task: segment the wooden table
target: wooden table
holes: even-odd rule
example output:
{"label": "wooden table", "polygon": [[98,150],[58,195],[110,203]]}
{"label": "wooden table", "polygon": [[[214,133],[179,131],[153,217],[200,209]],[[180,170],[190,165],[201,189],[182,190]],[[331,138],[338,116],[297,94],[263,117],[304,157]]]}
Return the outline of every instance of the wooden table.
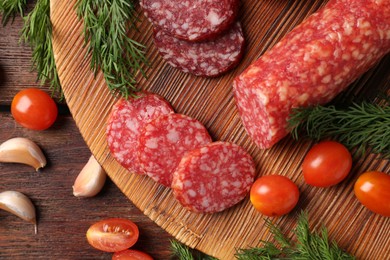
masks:
{"label": "wooden table", "polygon": [[[92,223],[107,218],[114,217],[129,218],[139,226],[140,232],[140,238],[134,248],[147,252],[156,259],[168,259],[170,255],[170,242],[171,236],[148,218],[131,203],[109,179],[101,193],[94,198],[82,199],[77,198],[72,195],[72,186],[76,177],[90,156],[90,152],[79,132],[65,104],[59,102],[59,108],[60,114],[54,126],[44,131],[35,131],[26,129],[18,125],[13,119],[9,110],[13,96],[20,90],[29,87],[40,87],[36,80],[36,73],[31,71],[31,48],[19,44],[19,33],[22,27],[22,18],[17,18],[13,24],[9,24],[5,27],[0,26],[0,142],[16,136],[26,137],[38,143],[43,150],[48,160],[48,166],[40,172],[35,172],[31,167],[18,164],[8,164],[0,163],[0,191],[11,190],[16,190],[24,193],[30,197],[36,207],[38,216],[38,234],[34,235],[34,229],[32,225],[7,212],[0,210],[0,259],[111,259],[112,254],[101,252],[92,248],[87,242],[85,235],[88,228]],[[49,92],[48,87],[43,89]]]}

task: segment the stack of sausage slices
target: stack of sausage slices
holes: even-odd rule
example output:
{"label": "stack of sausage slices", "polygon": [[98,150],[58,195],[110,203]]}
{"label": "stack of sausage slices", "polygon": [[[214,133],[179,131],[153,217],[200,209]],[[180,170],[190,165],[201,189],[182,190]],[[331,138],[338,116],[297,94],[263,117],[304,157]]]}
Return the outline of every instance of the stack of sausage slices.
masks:
{"label": "stack of sausage slices", "polygon": [[239,0],[190,0],[182,1],[160,0],[141,0],[140,4],[146,17],[153,24],[154,30],[154,43],[162,57],[171,65],[179,69],[184,72],[193,74],[197,76],[212,77],[218,76],[234,68],[239,62],[243,56],[245,41],[241,25],[237,20],[237,15],[239,7]]}
{"label": "stack of sausage slices", "polygon": [[252,157],[241,147],[235,144],[227,142],[213,142],[205,126],[197,120],[186,115],[175,113],[170,104],[159,95],[146,92],[140,92],[137,99],[121,99],[114,105],[107,124],[107,142],[113,157],[125,168],[131,173],[140,174],[145,174],[157,182],[167,187],[172,188],[174,197],[186,208],[194,212],[207,213],[220,212],[238,203],[247,195],[253,182],[255,174],[255,167]]}

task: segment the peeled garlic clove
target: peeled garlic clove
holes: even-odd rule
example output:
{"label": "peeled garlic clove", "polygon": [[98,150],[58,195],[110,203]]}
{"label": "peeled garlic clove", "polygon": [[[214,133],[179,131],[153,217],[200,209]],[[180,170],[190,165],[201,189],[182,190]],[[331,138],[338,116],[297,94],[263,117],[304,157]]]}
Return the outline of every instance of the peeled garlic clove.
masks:
{"label": "peeled garlic clove", "polygon": [[37,172],[39,168],[46,167],[46,159],[38,145],[29,139],[20,137],[16,137],[6,141],[0,145],[0,162],[19,163],[25,164],[34,167]]}
{"label": "peeled garlic clove", "polygon": [[80,173],[76,179],[73,188],[73,195],[77,197],[92,197],[99,193],[104,185],[106,178],[106,173],[94,157],[95,156],[90,156],[89,160]]}
{"label": "peeled garlic clove", "polygon": [[37,233],[36,214],[34,205],[28,197],[22,193],[17,191],[5,191],[0,193],[0,208],[13,214],[21,218],[34,224],[35,226],[35,233]]}

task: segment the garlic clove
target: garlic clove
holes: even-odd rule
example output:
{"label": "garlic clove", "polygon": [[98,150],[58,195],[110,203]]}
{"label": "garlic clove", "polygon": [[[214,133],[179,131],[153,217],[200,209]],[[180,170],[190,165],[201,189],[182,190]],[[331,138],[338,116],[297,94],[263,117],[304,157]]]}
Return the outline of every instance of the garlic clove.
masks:
{"label": "garlic clove", "polygon": [[46,167],[46,159],[38,145],[29,139],[20,137],[16,137],[6,141],[0,145],[0,162],[15,163],[20,163],[28,165],[33,166],[37,172],[39,168]]}
{"label": "garlic clove", "polygon": [[32,223],[35,225],[35,233],[37,233],[36,213],[34,205],[28,197],[22,193],[17,191],[4,191],[0,193],[0,208],[13,214],[21,218],[22,219]]}
{"label": "garlic clove", "polygon": [[106,179],[106,174],[101,166],[93,156],[91,156],[86,164],[81,171],[77,177],[73,186],[73,195],[77,197],[92,197],[99,193],[103,187]]}

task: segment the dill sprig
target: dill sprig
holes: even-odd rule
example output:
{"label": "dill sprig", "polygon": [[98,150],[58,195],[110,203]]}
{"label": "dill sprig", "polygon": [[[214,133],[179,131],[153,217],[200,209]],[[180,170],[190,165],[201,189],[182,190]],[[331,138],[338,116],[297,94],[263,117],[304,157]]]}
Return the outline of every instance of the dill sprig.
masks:
{"label": "dill sprig", "polygon": [[195,251],[175,240],[171,240],[172,259],[187,260],[215,260],[217,259],[207,255],[206,255],[198,251]]}
{"label": "dill sprig", "polygon": [[35,5],[33,10],[28,15],[24,17],[24,25],[21,34],[21,41],[29,44],[32,49],[32,65],[37,71],[37,76],[42,85],[48,82],[53,92],[61,92],[62,97],[62,93],[60,83],[55,63],[54,52],[52,46],[52,25],[50,19],[50,0],[38,0]]}
{"label": "dill sprig", "polygon": [[[135,75],[139,71],[145,76],[141,66],[148,63],[144,51],[145,47],[127,36],[128,29],[135,29],[136,15],[134,2],[126,0],[78,0],[77,5],[77,11],[78,17],[84,21],[84,35],[86,44],[88,44],[88,52],[92,56],[91,67],[95,74],[101,69],[108,86],[113,92],[119,92],[123,97],[134,96],[135,90],[137,92]],[[55,63],[52,45],[52,25],[50,19],[50,0],[38,0],[35,5],[34,9],[26,16],[24,16],[24,24],[21,34],[21,42],[28,43],[31,47],[33,51],[32,56],[32,67],[36,69],[38,76],[38,80],[42,85],[49,83],[53,92],[61,92],[61,98],[63,95]],[[23,17],[26,4],[26,0],[4,0],[0,2],[0,10],[3,14],[3,23],[4,25],[19,12]]]}
{"label": "dill sprig", "polygon": [[12,23],[18,13],[23,17],[24,15],[24,11],[26,8],[26,4],[27,6],[26,0],[1,0],[0,3],[0,11],[3,15],[2,19],[2,23],[4,27],[9,21],[12,17]]}
{"label": "dill sprig", "polygon": [[266,220],[266,224],[273,235],[278,245],[266,241],[262,241],[263,247],[236,250],[236,258],[242,260],[272,260],[280,259],[303,260],[351,260],[355,258],[345,252],[337,246],[336,241],[329,242],[328,233],[326,228],[323,226],[319,232],[311,231],[310,230],[307,214],[303,213],[298,217],[297,225],[293,232],[296,236],[297,242],[292,242],[291,240],[284,236],[280,229],[274,225],[271,221]]}
{"label": "dill sprig", "polygon": [[102,71],[106,82],[111,91],[120,93],[123,97],[134,96],[134,92],[137,91],[135,75],[139,71],[145,76],[142,68],[142,64],[148,64],[144,51],[144,46],[128,37],[128,29],[135,29],[135,22],[137,18],[133,1],[125,0],[78,0],[76,6],[77,14],[79,19],[83,20],[84,26],[83,30],[85,42],[88,46],[88,52],[91,56],[91,68],[96,74],[99,69]]}
{"label": "dill sprig", "polygon": [[292,130],[292,135],[295,139],[299,139],[299,134],[305,133],[309,137],[315,140],[327,138],[335,139],[346,145],[349,149],[356,147],[358,153],[363,154],[370,146],[371,152],[382,154],[384,158],[390,158],[390,107],[386,104],[382,106],[377,104],[363,102],[359,104],[354,103],[347,108],[343,109],[336,108],[335,106],[319,106],[294,109],[289,121],[289,125]]}
{"label": "dill sprig", "polygon": [[[236,259],[243,260],[280,260],[284,259],[295,260],[353,260],[355,257],[345,252],[337,246],[336,242],[334,241],[329,242],[329,236],[326,228],[322,227],[319,232],[311,231],[309,225],[307,213],[303,212],[298,217],[297,225],[293,232],[296,237],[296,242],[294,242],[283,234],[281,230],[268,219],[265,220],[265,225],[269,228],[270,232],[274,237],[276,244],[268,241],[262,241],[262,247],[255,247],[244,249],[238,249],[235,255]],[[217,259],[198,252],[198,255],[194,255],[194,250],[191,249],[175,240],[171,240],[171,248],[174,260],[176,258],[180,260],[189,260],[200,259],[204,260],[209,259]]]}
{"label": "dill sprig", "polygon": [[190,251],[190,249],[186,246],[182,244],[175,240],[171,240],[171,248],[173,256],[178,257],[178,259],[194,260],[194,257]]}
{"label": "dill sprig", "polygon": [[299,258],[294,258],[296,259],[329,260],[346,259],[356,259],[347,253],[340,249],[335,241],[329,242],[328,233],[327,229],[323,226],[319,232],[311,232],[309,226],[308,220],[306,214],[301,214],[298,220],[297,226],[295,230],[295,234],[297,238],[296,249],[295,253],[292,249],[292,253]]}

